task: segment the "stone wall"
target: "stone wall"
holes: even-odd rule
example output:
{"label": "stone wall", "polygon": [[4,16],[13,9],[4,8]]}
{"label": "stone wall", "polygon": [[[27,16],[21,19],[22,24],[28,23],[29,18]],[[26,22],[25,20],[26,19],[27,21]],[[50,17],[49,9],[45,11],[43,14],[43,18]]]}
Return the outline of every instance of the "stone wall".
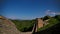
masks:
{"label": "stone wall", "polygon": [[38,28],[40,28],[44,26],[44,21],[42,19],[38,18],[37,20],[38,26]]}
{"label": "stone wall", "polygon": [[44,26],[44,21],[42,19],[38,18],[37,18],[32,31],[35,32],[37,32],[38,28],[40,28]]}

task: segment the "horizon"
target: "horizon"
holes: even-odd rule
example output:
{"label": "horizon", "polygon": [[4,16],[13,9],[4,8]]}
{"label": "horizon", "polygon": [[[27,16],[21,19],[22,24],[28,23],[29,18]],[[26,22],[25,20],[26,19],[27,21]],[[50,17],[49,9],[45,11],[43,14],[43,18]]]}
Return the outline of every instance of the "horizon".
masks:
{"label": "horizon", "polygon": [[[8,19],[13,20],[35,20],[37,18],[31,19],[14,19],[8,18],[4,16],[0,15],[1,16]],[[40,18],[44,18],[46,16],[42,17],[38,17]],[[52,16],[49,17],[55,17],[56,15]],[[56,14],[59,15],[60,15],[60,14]],[[50,15],[45,15],[48,16]]]}
{"label": "horizon", "polygon": [[60,7],[59,9],[60,4],[60,0],[22,0],[24,1],[20,0],[5,0],[7,1],[2,1],[4,2],[0,3],[1,4],[0,9],[1,13],[0,11],[0,14],[10,19],[18,19],[29,20],[37,18],[40,18],[46,16],[46,15],[55,16],[56,13],[54,12],[58,12],[60,15],[59,11],[60,13]]}

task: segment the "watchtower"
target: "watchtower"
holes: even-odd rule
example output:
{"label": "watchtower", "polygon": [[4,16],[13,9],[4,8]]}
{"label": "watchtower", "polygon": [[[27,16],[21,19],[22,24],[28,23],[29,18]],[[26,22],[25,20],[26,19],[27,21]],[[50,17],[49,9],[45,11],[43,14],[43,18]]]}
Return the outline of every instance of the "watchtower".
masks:
{"label": "watchtower", "polygon": [[38,28],[40,28],[44,26],[44,21],[40,18],[36,18],[36,21],[33,28],[32,32],[34,33],[38,31]]}

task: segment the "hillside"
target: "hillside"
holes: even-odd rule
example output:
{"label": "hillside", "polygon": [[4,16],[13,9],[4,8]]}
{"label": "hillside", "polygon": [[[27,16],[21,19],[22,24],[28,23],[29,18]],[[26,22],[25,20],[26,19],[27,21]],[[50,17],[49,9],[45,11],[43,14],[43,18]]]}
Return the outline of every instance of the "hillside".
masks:
{"label": "hillside", "polygon": [[27,32],[32,31],[34,23],[35,23],[35,20],[11,20],[16,26],[19,31],[23,32]]}
{"label": "hillside", "polygon": [[33,34],[60,34],[60,23],[57,24],[44,30],[40,31],[39,31]]}
{"label": "hillside", "polygon": [[[32,34],[60,34],[60,15],[56,15],[56,16],[49,18],[48,23],[50,24],[48,24],[43,27],[38,29],[38,32]],[[46,19],[46,18],[45,17],[45,19]]]}
{"label": "hillside", "polygon": [[[0,16],[0,34],[20,34],[20,33],[19,29],[18,31],[15,25],[12,21],[9,20],[4,17]],[[1,17],[2,17],[2,18],[1,19]]]}
{"label": "hillside", "polygon": [[[0,34],[32,34],[32,30],[34,26],[34,22],[35,24],[36,22],[35,18],[34,20],[10,20],[2,16],[0,16]],[[49,24],[45,25],[41,28],[38,28],[38,32],[34,32],[33,34],[58,34],[60,31],[60,15],[55,15],[57,16],[47,18],[47,16],[46,16],[43,18],[41,19],[45,19],[42,21],[48,20],[46,19],[50,19],[48,21]]]}
{"label": "hillside", "polygon": [[16,28],[16,23],[14,23],[10,20],[2,16],[0,16],[0,34],[31,34],[33,32],[24,32],[18,31],[20,30]]}

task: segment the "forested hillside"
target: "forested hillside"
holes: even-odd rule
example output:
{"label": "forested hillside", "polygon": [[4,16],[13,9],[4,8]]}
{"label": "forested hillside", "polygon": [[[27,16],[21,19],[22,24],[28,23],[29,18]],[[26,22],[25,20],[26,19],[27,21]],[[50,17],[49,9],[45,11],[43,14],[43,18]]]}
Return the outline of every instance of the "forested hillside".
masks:
{"label": "forested hillside", "polygon": [[12,23],[13,21],[18,29],[19,30],[23,32],[29,31],[33,31],[32,30],[35,20],[12,20]]}
{"label": "forested hillside", "polygon": [[[50,20],[48,22],[49,24],[43,27],[38,29],[38,32],[32,34],[60,34],[60,15],[56,15],[56,16],[50,18]],[[43,18],[46,19],[46,18],[47,17]]]}
{"label": "forested hillside", "polygon": [[[49,17],[51,16],[46,16],[42,18],[44,20],[42,21],[49,19],[48,22],[50,24],[48,24],[41,28],[38,28],[38,32],[37,33],[39,34],[44,34],[42,33],[48,34],[46,33],[51,34],[53,32],[58,30],[58,31],[60,30],[55,28],[59,28],[60,24],[59,26],[60,22],[60,15],[55,15],[57,16]],[[12,22],[14,22],[18,30],[22,31],[23,32],[32,31],[33,26],[36,21],[37,20],[12,20]],[[57,24],[58,24],[58,25],[57,26]],[[36,33],[35,33],[35,34],[36,34]]]}

